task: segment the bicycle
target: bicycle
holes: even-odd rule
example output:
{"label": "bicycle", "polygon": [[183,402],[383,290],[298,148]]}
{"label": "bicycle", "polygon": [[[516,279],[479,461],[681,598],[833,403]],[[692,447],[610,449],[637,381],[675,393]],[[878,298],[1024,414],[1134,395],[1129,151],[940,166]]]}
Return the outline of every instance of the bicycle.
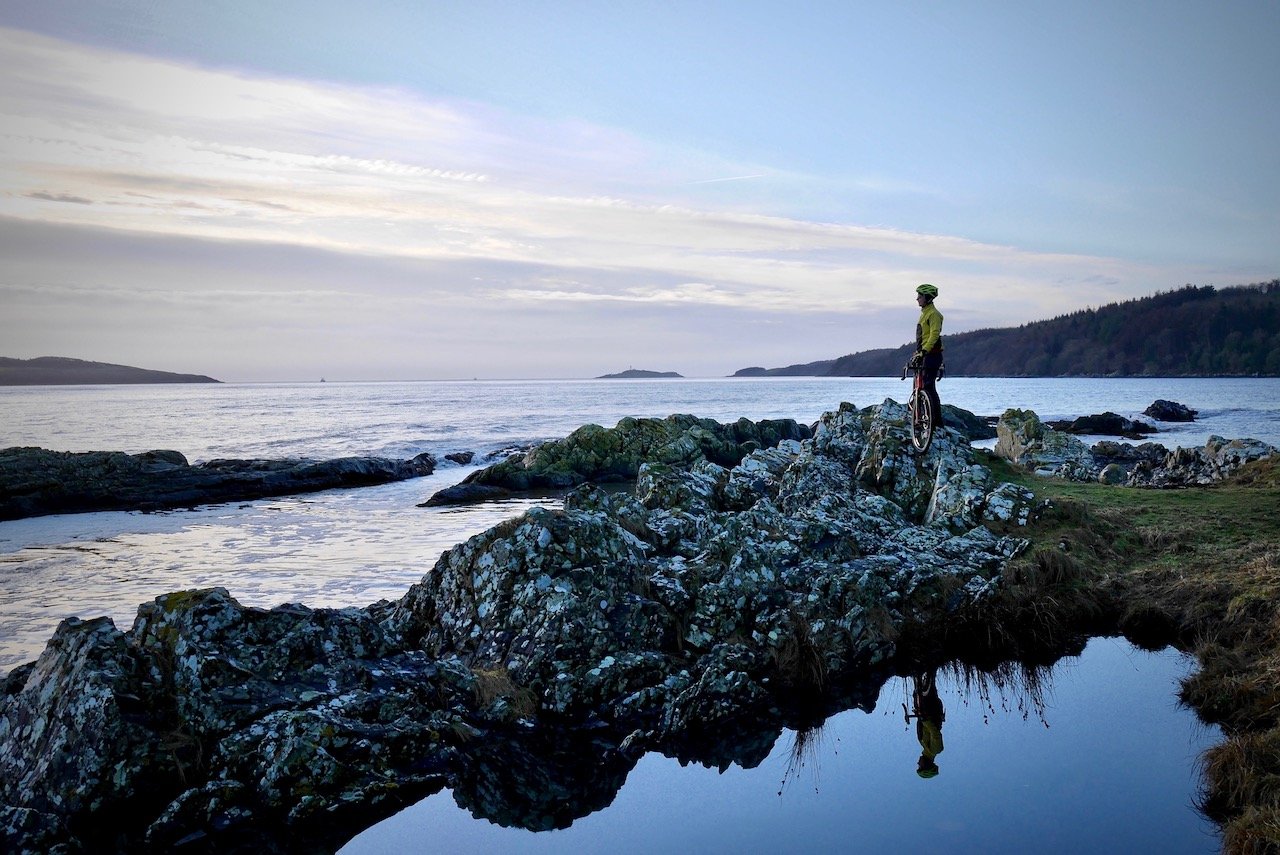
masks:
{"label": "bicycle", "polygon": [[914,373],[913,388],[908,403],[908,411],[911,423],[911,438],[913,447],[919,454],[924,454],[930,446],[935,428],[932,406],[929,398],[924,389],[924,370],[922,366],[915,366],[909,361],[904,367],[901,379],[905,379],[908,371]]}

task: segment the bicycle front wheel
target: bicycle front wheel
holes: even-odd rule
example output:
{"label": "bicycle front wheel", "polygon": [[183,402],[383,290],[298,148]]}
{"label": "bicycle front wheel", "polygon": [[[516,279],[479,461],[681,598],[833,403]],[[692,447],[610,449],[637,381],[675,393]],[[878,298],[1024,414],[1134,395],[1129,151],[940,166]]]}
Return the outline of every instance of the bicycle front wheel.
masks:
{"label": "bicycle front wheel", "polygon": [[918,453],[923,453],[927,451],[931,443],[935,427],[934,423],[931,403],[928,397],[922,389],[918,389],[913,392],[910,408],[912,417],[911,422],[912,444]]}

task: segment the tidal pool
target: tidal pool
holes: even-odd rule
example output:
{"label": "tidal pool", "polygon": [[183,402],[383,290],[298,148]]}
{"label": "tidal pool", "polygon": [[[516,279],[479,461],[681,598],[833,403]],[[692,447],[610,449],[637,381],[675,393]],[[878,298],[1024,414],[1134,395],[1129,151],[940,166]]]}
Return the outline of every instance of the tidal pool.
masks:
{"label": "tidal pool", "polygon": [[609,806],[583,816],[564,829],[537,832],[503,827],[460,808],[446,789],[359,833],[340,850],[344,854],[453,852],[590,853],[700,852],[1037,853],[1121,852],[1214,853],[1221,848],[1217,828],[1195,810],[1199,755],[1221,736],[1176,703],[1177,682],[1193,668],[1191,660],[1175,651],[1144,652],[1117,638],[1091,639],[1082,654],[1029,674],[1016,669],[992,677],[945,667],[935,673],[936,695],[927,691],[927,679],[895,678],[884,685],[872,711],[853,709],[831,717],[820,728],[803,733],[785,730],[765,759],[751,770],[734,765],[723,772],[649,753],[639,760],[615,795],[605,791],[596,803]]}

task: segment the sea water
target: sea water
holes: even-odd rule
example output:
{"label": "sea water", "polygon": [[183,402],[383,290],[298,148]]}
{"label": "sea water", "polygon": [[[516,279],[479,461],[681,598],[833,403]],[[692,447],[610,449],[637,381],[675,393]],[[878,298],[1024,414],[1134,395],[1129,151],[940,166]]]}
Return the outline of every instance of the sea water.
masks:
{"label": "sea water", "polygon": [[[36,656],[63,617],[108,615],[121,627],[130,625],[138,605],[170,590],[224,586],[245,605],[269,607],[286,602],[340,608],[399,596],[430,569],[443,550],[537,503],[555,504],[554,500],[516,500],[457,508],[417,508],[430,494],[465,477],[493,454],[566,435],[585,423],[613,426],[621,417],[689,413],[718,420],[792,418],[808,424],[846,400],[860,407],[906,396],[910,386],[897,378],[723,378],[719,379],[158,385],[0,388],[0,447],[30,445],[61,451],[174,449],[194,463],[224,457],[314,457],[377,455],[404,458],[430,451],[443,462],[433,476],[377,487],[343,490],[153,514],[126,512],[78,514],[0,522],[0,674]],[[1280,446],[1280,379],[1016,379],[946,378],[939,384],[945,401],[986,416],[1014,407],[1033,409],[1048,420],[1111,410],[1135,418],[1156,398],[1174,399],[1200,411],[1197,422],[1163,425],[1154,439],[1168,445],[1199,446],[1212,434],[1255,438]],[[475,451],[478,462],[471,467],[448,464],[444,454]]]}
{"label": "sea water", "polygon": [[[443,550],[535,504],[559,504],[555,499],[515,499],[459,508],[417,508],[417,504],[479,467],[489,455],[566,435],[586,422],[612,426],[622,417],[690,413],[719,420],[793,418],[809,424],[844,400],[861,406],[905,398],[909,386],[896,378],[767,378],[639,381],[490,381],[490,382],[256,384],[0,388],[0,446],[32,445],[61,451],[179,450],[195,463],[221,457],[332,457],[359,454],[407,457],[430,451],[443,461],[443,455],[466,450],[478,455],[470,467],[444,463],[433,476],[379,486],[143,515],[132,511],[53,516],[0,523],[0,674],[37,656],[59,621],[108,614],[121,627],[129,626],[139,604],[172,590],[223,585],[244,604],[267,607],[294,601],[314,606],[361,605],[397,597],[429,571]],[[659,851],[661,818],[688,825],[686,792],[731,808],[739,837],[715,838],[715,818],[699,851],[741,851],[772,838],[771,848],[858,848],[866,851],[1024,851],[1039,848],[1085,821],[1104,842],[1068,843],[1046,851],[1135,851],[1131,846],[1111,846],[1153,803],[1178,812],[1178,830],[1162,851],[1212,851],[1216,845],[1190,808],[1194,757],[1208,736],[1179,736],[1195,719],[1186,712],[1170,713],[1178,723],[1172,733],[1154,723],[1172,707],[1173,681],[1188,665],[1127,650],[1124,662],[1144,663],[1130,673],[1113,660],[1102,671],[1086,655],[1077,671],[1091,676],[1081,691],[1088,714],[1070,708],[1045,717],[1050,727],[1103,731],[1136,708],[1128,701],[1097,707],[1112,685],[1143,685],[1153,693],[1141,722],[1129,722],[1119,732],[1129,739],[1159,735],[1150,757],[1134,757],[1097,744],[1081,732],[1081,742],[1067,741],[1062,758],[1073,758],[1071,792],[1113,792],[1107,805],[1125,804],[1114,782],[1149,768],[1156,779],[1177,778],[1176,795],[1134,796],[1133,811],[1092,822],[1074,811],[1097,812],[1097,807],[1062,803],[1063,772],[1046,759],[1040,765],[1009,771],[1009,748],[994,745],[932,784],[887,824],[896,832],[859,845],[901,795],[895,785],[879,796],[878,777],[853,770],[887,737],[850,722],[875,721],[855,711],[833,723],[828,738],[861,746],[822,762],[821,806],[795,794],[779,803],[800,806],[798,815],[777,808],[771,838],[755,837],[754,823],[769,821],[769,807],[736,808],[743,769],[712,777],[674,762],[646,757],[619,800],[642,799],[635,813],[609,811],[580,825],[605,824],[600,841],[625,832],[606,817],[633,824],[631,851]],[[1251,437],[1280,446],[1280,379],[946,379],[940,384],[943,400],[983,415],[1031,408],[1047,420],[1112,410],[1131,418],[1159,397],[1187,404],[1201,412],[1188,424],[1163,424],[1154,439],[1170,446],[1201,446],[1209,436]],[[989,742],[954,717],[968,708],[963,700],[948,709],[950,760]],[[1011,806],[995,826],[1026,828],[1018,843],[989,836],[1007,798],[1030,788],[1034,806]],[[383,832],[414,836],[399,816],[352,852],[401,851]],[[517,848],[556,847],[563,833],[521,838]],[[846,846],[835,839],[794,836],[833,826],[849,837]],[[508,838],[475,838],[467,847],[509,849]],[[673,794],[659,811],[647,790]],[[861,811],[862,825],[831,823]],[[450,804],[444,794],[423,804]]]}

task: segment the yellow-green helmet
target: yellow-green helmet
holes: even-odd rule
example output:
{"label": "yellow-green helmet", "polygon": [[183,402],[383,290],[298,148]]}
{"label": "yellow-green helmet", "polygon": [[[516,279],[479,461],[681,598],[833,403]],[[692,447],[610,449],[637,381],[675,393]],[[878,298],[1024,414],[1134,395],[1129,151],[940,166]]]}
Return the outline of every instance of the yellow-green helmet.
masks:
{"label": "yellow-green helmet", "polygon": [[919,285],[916,289],[917,295],[926,297],[931,300],[936,298],[939,292],[937,287],[931,284],[926,283]]}

